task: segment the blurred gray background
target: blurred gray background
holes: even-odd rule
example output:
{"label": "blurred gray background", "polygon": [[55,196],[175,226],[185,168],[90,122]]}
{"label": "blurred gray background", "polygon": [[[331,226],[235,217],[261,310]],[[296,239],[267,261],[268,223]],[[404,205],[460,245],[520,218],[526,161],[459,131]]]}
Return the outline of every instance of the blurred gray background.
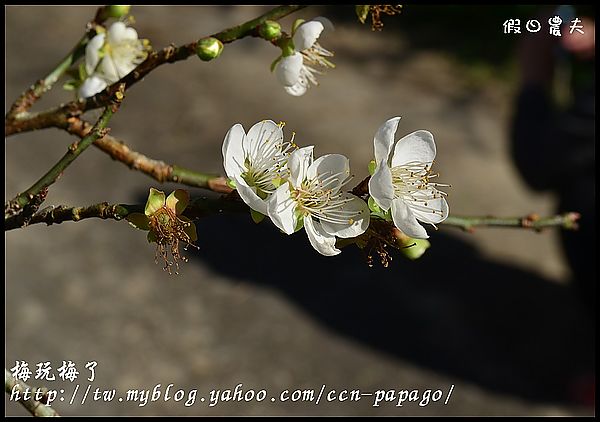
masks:
{"label": "blurred gray background", "polygon": [[[586,382],[593,373],[594,333],[591,319],[569,286],[570,271],[564,259],[556,229],[540,233],[509,229],[481,229],[470,235],[443,225],[430,239],[432,246],[423,259],[412,263],[396,255],[389,269],[368,268],[357,251],[349,248],[339,257],[324,259],[313,250],[302,232],[286,239],[267,221],[257,226],[246,216],[215,216],[197,223],[200,252],[191,253],[179,276],[170,276],[154,263],[154,250],[142,233],[129,228],[125,222],[90,220],[47,227],[38,225],[6,233],[6,368],[18,361],[51,361],[55,370],[63,360],[73,360],[80,369],[83,388],[86,361],[98,361],[93,388],[151,389],[158,384],[198,390],[198,399],[213,389],[232,389],[240,382],[247,389],[267,389],[270,397],[285,389],[354,389],[446,389],[455,384],[450,402],[420,407],[414,403],[396,408],[393,402],[374,409],[366,398],[357,403],[223,403],[215,407],[159,401],[140,408],[134,404],[89,402],[83,406],[57,402],[55,408],[63,415],[554,415],[593,414],[594,408],[583,406]],[[494,72],[493,64],[470,64],[447,51],[415,47],[411,41],[420,33],[401,30],[411,18],[409,6],[400,17],[384,17],[385,29],[378,33],[350,18],[352,9],[329,16],[337,28],[321,44],[334,52],[337,68],[318,78],[321,84],[299,98],[288,96],[268,69],[279,50],[262,40],[249,38],[227,45],[220,59],[206,64],[195,58],[159,68],[130,90],[120,111],[111,121],[112,134],[145,155],[201,171],[222,173],[221,143],[227,130],[238,121],[247,129],[262,118],[285,121],[287,135],[294,131],[298,145],[316,144],[315,155],[337,152],[349,157],[357,182],[366,176],[375,131],[387,118],[402,115],[398,136],[423,128],[434,133],[439,152],[435,168],[450,185],[450,213],[505,216],[554,213],[555,197],[530,191],[515,170],[508,149],[508,127],[516,84],[514,73]],[[95,7],[13,7],[6,7],[6,108],[30,84],[47,73],[79,38]],[[45,205],[85,205],[104,201],[130,203],[143,202],[150,186],[170,192],[176,185],[161,185],[90,147],[51,188]],[[138,35],[150,39],[155,49],[186,43],[263,14],[268,7],[152,7],[133,7]],[[26,189],[60,158],[73,139],[57,129],[17,135],[6,140],[5,200]],[[73,98],[57,84],[33,109],[39,110]],[[311,18],[331,11],[311,7],[281,21],[286,30],[296,17]],[[18,404],[6,402],[8,416],[27,414]],[[485,43],[486,33],[473,33],[474,42]],[[497,39],[502,26],[484,28]],[[443,16],[443,6],[430,11]],[[48,388],[64,388],[56,381]]]}

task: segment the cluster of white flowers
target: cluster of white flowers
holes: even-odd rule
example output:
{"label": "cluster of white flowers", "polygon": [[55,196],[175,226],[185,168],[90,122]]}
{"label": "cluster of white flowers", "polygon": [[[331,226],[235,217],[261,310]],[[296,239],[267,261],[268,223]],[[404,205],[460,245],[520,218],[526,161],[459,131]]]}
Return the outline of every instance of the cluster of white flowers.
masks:
{"label": "cluster of white flowers", "polygon": [[311,83],[318,86],[318,83],[315,75],[323,73],[318,69],[332,68],[336,66],[327,59],[334,54],[325,49],[317,42],[322,33],[326,33],[334,30],[333,24],[326,17],[319,17],[309,21],[303,22],[294,28],[292,38],[294,48],[285,55],[279,58],[276,63],[274,70],[279,82],[283,85],[286,92],[295,96],[300,96],[306,93]]}
{"label": "cluster of white flowers", "polygon": [[109,85],[116,82],[129,73],[146,58],[147,54],[143,40],[138,39],[138,34],[134,28],[127,27],[125,23],[119,21],[112,24],[106,33],[99,33],[87,43],[85,55],[85,68],[87,77],[79,88],[78,94],[80,98],[88,98],[103,90]]}
{"label": "cluster of white flowers", "polygon": [[[240,196],[247,205],[255,211],[268,216],[276,226],[288,235],[305,228],[310,243],[321,255],[332,256],[341,252],[336,246],[336,238],[354,238],[366,232],[370,222],[370,208],[364,200],[344,190],[351,178],[349,160],[341,154],[329,154],[313,159],[313,146],[298,148],[293,141],[285,142],[281,123],[277,124],[269,119],[255,124],[247,134],[241,124],[234,125],[226,134],[222,149],[226,174],[233,181]],[[416,220],[434,225],[444,220],[448,214],[448,206],[443,193],[436,188],[441,185],[429,181],[433,176],[430,172],[436,152],[433,136],[428,131],[416,131],[395,142],[394,137],[400,117],[396,117],[385,122],[376,133],[374,140],[377,167],[369,183],[369,192],[382,211],[390,212],[395,226],[410,237],[424,239],[428,237],[427,232]]]}
{"label": "cluster of white flowers", "polygon": [[340,254],[340,250],[335,247],[336,236],[342,238],[355,237],[365,232],[369,224],[370,213],[367,204],[357,196],[344,192],[343,188],[350,180],[349,160],[345,156],[337,154],[324,155],[315,160],[313,156],[313,146],[298,148],[291,142],[284,142],[282,127],[269,119],[255,124],[246,134],[241,124],[236,124],[228,131],[223,144],[224,167],[228,177],[235,182],[237,191],[246,204],[256,211],[269,216],[275,225],[288,235],[305,227],[311,246],[323,255],[330,256]]}

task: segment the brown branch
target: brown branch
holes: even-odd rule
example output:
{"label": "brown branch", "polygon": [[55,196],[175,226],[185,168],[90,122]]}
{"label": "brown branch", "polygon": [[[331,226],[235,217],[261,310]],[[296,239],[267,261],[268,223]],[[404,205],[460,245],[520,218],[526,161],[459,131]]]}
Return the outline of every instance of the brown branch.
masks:
{"label": "brown branch", "polygon": [[[35,399],[41,396],[43,397],[43,389],[32,388],[24,382],[14,378],[10,372],[5,367],[5,392],[10,395],[12,401],[12,394],[19,394],[19,399],[18,400],[25,409],[34,416],[39,417],[53,417],[60,416],[52,407]],[[28,393],[29,398],[25,400],[24,395]]]}
{"label": "brown branch", "polygon": [[[226,178],[217,175],[201,173],[182,167],[176,165],[168,164],[162,161],[153,159],[131,149],[122,141],[117,139],[107,134],[106,136],[95,141],[94,145],[115,160],[123,163],[133,170],[141,171],[160,183],[171,182],[183,184],[188,186],[204,188],[221,193],[229,193],[233,190],[226,184]],[[68,120],[63,128],[69,133],[82,138],[86,136],[90,132],[92,125],[84,120],[74,117],[68,119]]]}
{"label": "brown branch", "polygon": [[[29,222],[29,225],[45,223],[46,225],[59,224],[63,222],[70,221],[78,222],[85,219],[96,218],[119,221],[125,218],[129,213],[144,213],[144,204],[131,205],[123,204],[109,204],[107,201],[102,203],[81,207],[53,206],[44,208],[32,217]],[[247,205],[236,195],[224,195],[217,198],[210,198],[202,197],[194,198],[185,210],[183,215],[191,219],[196,219],[204,217],[208,215],[220,214],[224,212],[249,212]],[[20,228],[15,217],[5,220],[5,231]]]}

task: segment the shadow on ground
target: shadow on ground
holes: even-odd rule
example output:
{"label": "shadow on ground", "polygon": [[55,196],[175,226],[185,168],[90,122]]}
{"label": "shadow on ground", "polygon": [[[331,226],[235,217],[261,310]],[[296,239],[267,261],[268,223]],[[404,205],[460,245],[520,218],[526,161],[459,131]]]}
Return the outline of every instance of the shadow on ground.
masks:
{"label": "shadow on ground", "polygon": [[321,257],[311,248],[303,231],[288,237],[281,234],[267,221],[255,226],[246,215],[210,217],[197,222],[201,248],[190,261],[199,259],[229,278],[267,285],[282,292],[293,302],[330,329],[394,356],[409,360],[419,365],[477,383],[488,389],[541,401],[582,401],[584,392],[578,390],[578,378],[583,374],[593,374],[594,352],[592,322],[574,291],[568,286],[555,284],[530,272],[489,260],[467,243],[455,237],[449,229],[433,234],[432,247],[418,262],[410,262],[397,255],[389,268],[368,268],[359,249],[351,246],[335,258]]}

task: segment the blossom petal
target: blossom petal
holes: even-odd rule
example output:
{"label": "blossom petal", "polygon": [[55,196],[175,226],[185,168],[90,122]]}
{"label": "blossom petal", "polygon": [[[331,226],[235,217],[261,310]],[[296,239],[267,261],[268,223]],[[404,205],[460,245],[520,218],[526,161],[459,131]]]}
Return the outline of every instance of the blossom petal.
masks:
{"label": "blossom petal", "polygon": [[392,201],[391,208],[392,218],[396,227],[408,236],[417,239],[426,239],[429,237],[424,227],[418,223],[414,214],[402,199],[398,198]]}
{"label": "blossom petal", "polygon": [[[323,187],[329,189],[339,188],[342,183],[350,176],[350,168],[348,158],[340,154],[328,154],[315,159],[307,170],[307,178],[311,180],[317,178],[322,181],[329,179]],[[332,176],[338,175],[332,179]]]}
{"label": "blossom petal", "polygon": [[267,204],[267,211],[265,214],[269,215],[272,221],[277,227],[288,235],[294,233],[296,226],[297,219],[295,214],[296,208],[296,202],[291,197],[288,183],[285,183],[276,190],[268,201]]}
{"label": "blossom petal", "polygon": [[323,255],[330,256],[338,255],[342,251],[335,247],[336,241],[335,236],[330,235],[324,231],[319,222],[313,220],[309,215],[304,218],[304,226],[310,242],[314,249]]}
{"label": "blossom petal", "polygon": [[289,94],[293,96],[301,96],[305,94],[307,92],[308,88],[308,84],[300,81],[297,82],[297,83],[291,86],[284,86],[285,91]]}
{"label": "blossom petal", "polygon": [[429,131],[422,130],[418,130],[400,139],[396,144],[392,159],[392,167],[399,166],[410,162],[431,163],[435,159],[436,153],[436,148],[433,136]]}
{"label": "blossom petal", "polygon": [[278,80],[282,85],[287,86],[294,86],[298,82],[303,64],[303,59],[302,55],[298,51],[291,56],[283,57],[281,59],[277,64],[275,68],[275,73]]}
{"label": "blossom petal", "polygon": [[189,203],[190,197],[190,193],[182,189],[178,189],[174,191],[167,197],[166,202],[167,207],[174,211],[178,215],[182,214],[185,209]]}
{"label": "blossom petal", "polygon": [[361,199],[353,195],[350,194],[345,197],[351,200],[340,209],[343,211],[354,211],[358,214],[350,220],[348,224],[338,224],[320,220],[323,230],[327,233],[342,238],[351,238],[359,236],[367,230],[370,220],[370,212],[367,203]]}
{"label": "blossom petal", "polygon": [[149,216],[153,214],[165,205],[165,193],[154,188],[150,188],[149,194],[145,208],[145,215]]}
{"label": "blossom petal", "polygon": [[323,23],[318,21],[312,20],[303,23],[298,27],[295,33],[292,37],[296,51],[302,51],[307,49],[313,46],[325,28]]}
{"label": "blossom petal", "polygon": [[328,34],[326,33],[334,32],[335,30],[333,23],[327,18],[322,16],[320,16],[313,19],[311,20],[319,22],[324,26],[324,29],[323,34]]}
{"label": "blossom petal", "polygon": [[244,150],[248,156],[256,157],[259,149],[263,143],[270,142],[273,144],[280,144],[283,139],[283,132],[280,126],[271,120],[264,120],[253,125],[248,132],[245,138],[243,145]]}
{"label": "blossom petal", "polygon": [[127,27],[125,23],[118,21],[111,25],[108,31],[108,42],[113,45],[121,43],[125,41],[134,41],[138,40],[138,35],[136,30],[131,27]]}
{"label": "blossom petal", "polygon": [[149,221],[148,217],[144,214],[140,213],[132,213],[127,215],[126,219],[130,225],[138,229],[143,230],[148,230],[150,229],[149,225]]}
{"label": "blossom petal", "polygon": [[120,78],[118,69],[110,53],[107,53],[103,58],[100,64],[99,70],[102,75],[111,83],[117,82]]}
{"label": "blossom petal", "polygon": [[384,162],[382,162],[377,167],[374,174],[371,177],[369,181],[369,193],[381,209],[385,211],[389,210],[392,204],[392,200],[394,199],[394,189],[392,181],[392,176],[390,167]]}
{"label": "blossom petal", "polygon": [[233,178],[236,184],[236,189],[238,193],[244,202],[251,208],[263,214],[267,214],[267,202],[259,197],[256,192],[254,188],[249,186],[243,178],[237,176]]}
{"label": "blossom petal", "polygon": [[79,98],[87,98],[91,97],[105,89],[107,85],[106,81],[98,76],[94,75],[87,78],[79,88],[78,93]]}
{"label": "blossom petal", "polygon": [[395,117],[386,121],[377,131],[374,137],[374,147],[375,159],[378,164],[383,161],[387,163],[394,143],[394,136],[397,130],[401,117]]}
{"label": "blossom petal", "polygon": [[300,148],[292,152],[288,160],[288,167],[290,171],[290,181],[294,187],[298,187],[307,176],[308,169],[313,161],[313,152],[314,146],[309,146]]}
{"label": "blossom petal", "polygon": [[100,33],[102,34],[98,34],[91,39],[86,46],[85,57],[85,61],[86,71],[88,76],[93,74],[100,60],[99,52],[103,45],[105,40],[105,33]]}
{"label": "blossom petal", "polygon": [[128,74],[132,71],[137,67],[137,59],[135,54],[129,54],[124,56],[112,56],[113,62],[114,65],[119,78],[120,79]]}
{"label": "blossom petal", "polygon": [[244,171],[244,166],[245,156],[243,148],[244,139],[246,135],[243,126],[238,123],[231,127],[225,136],[222,148],[222,153],[223,155],[225,172],[230,179],[233,179],[241,175]]}
{"label": "blossom petal", "polygon": [[422,209],[422,206],[416,207],[412,206],[410,201],[407,204],[413,213],[418,220],[425,223],[436,224],[440,223],[446,219],[449,213],[449,208],[446,199],[442,197],[443,198],[436,198],[432,200],[427,200],[426,207],[433,211],[426,211]]}

